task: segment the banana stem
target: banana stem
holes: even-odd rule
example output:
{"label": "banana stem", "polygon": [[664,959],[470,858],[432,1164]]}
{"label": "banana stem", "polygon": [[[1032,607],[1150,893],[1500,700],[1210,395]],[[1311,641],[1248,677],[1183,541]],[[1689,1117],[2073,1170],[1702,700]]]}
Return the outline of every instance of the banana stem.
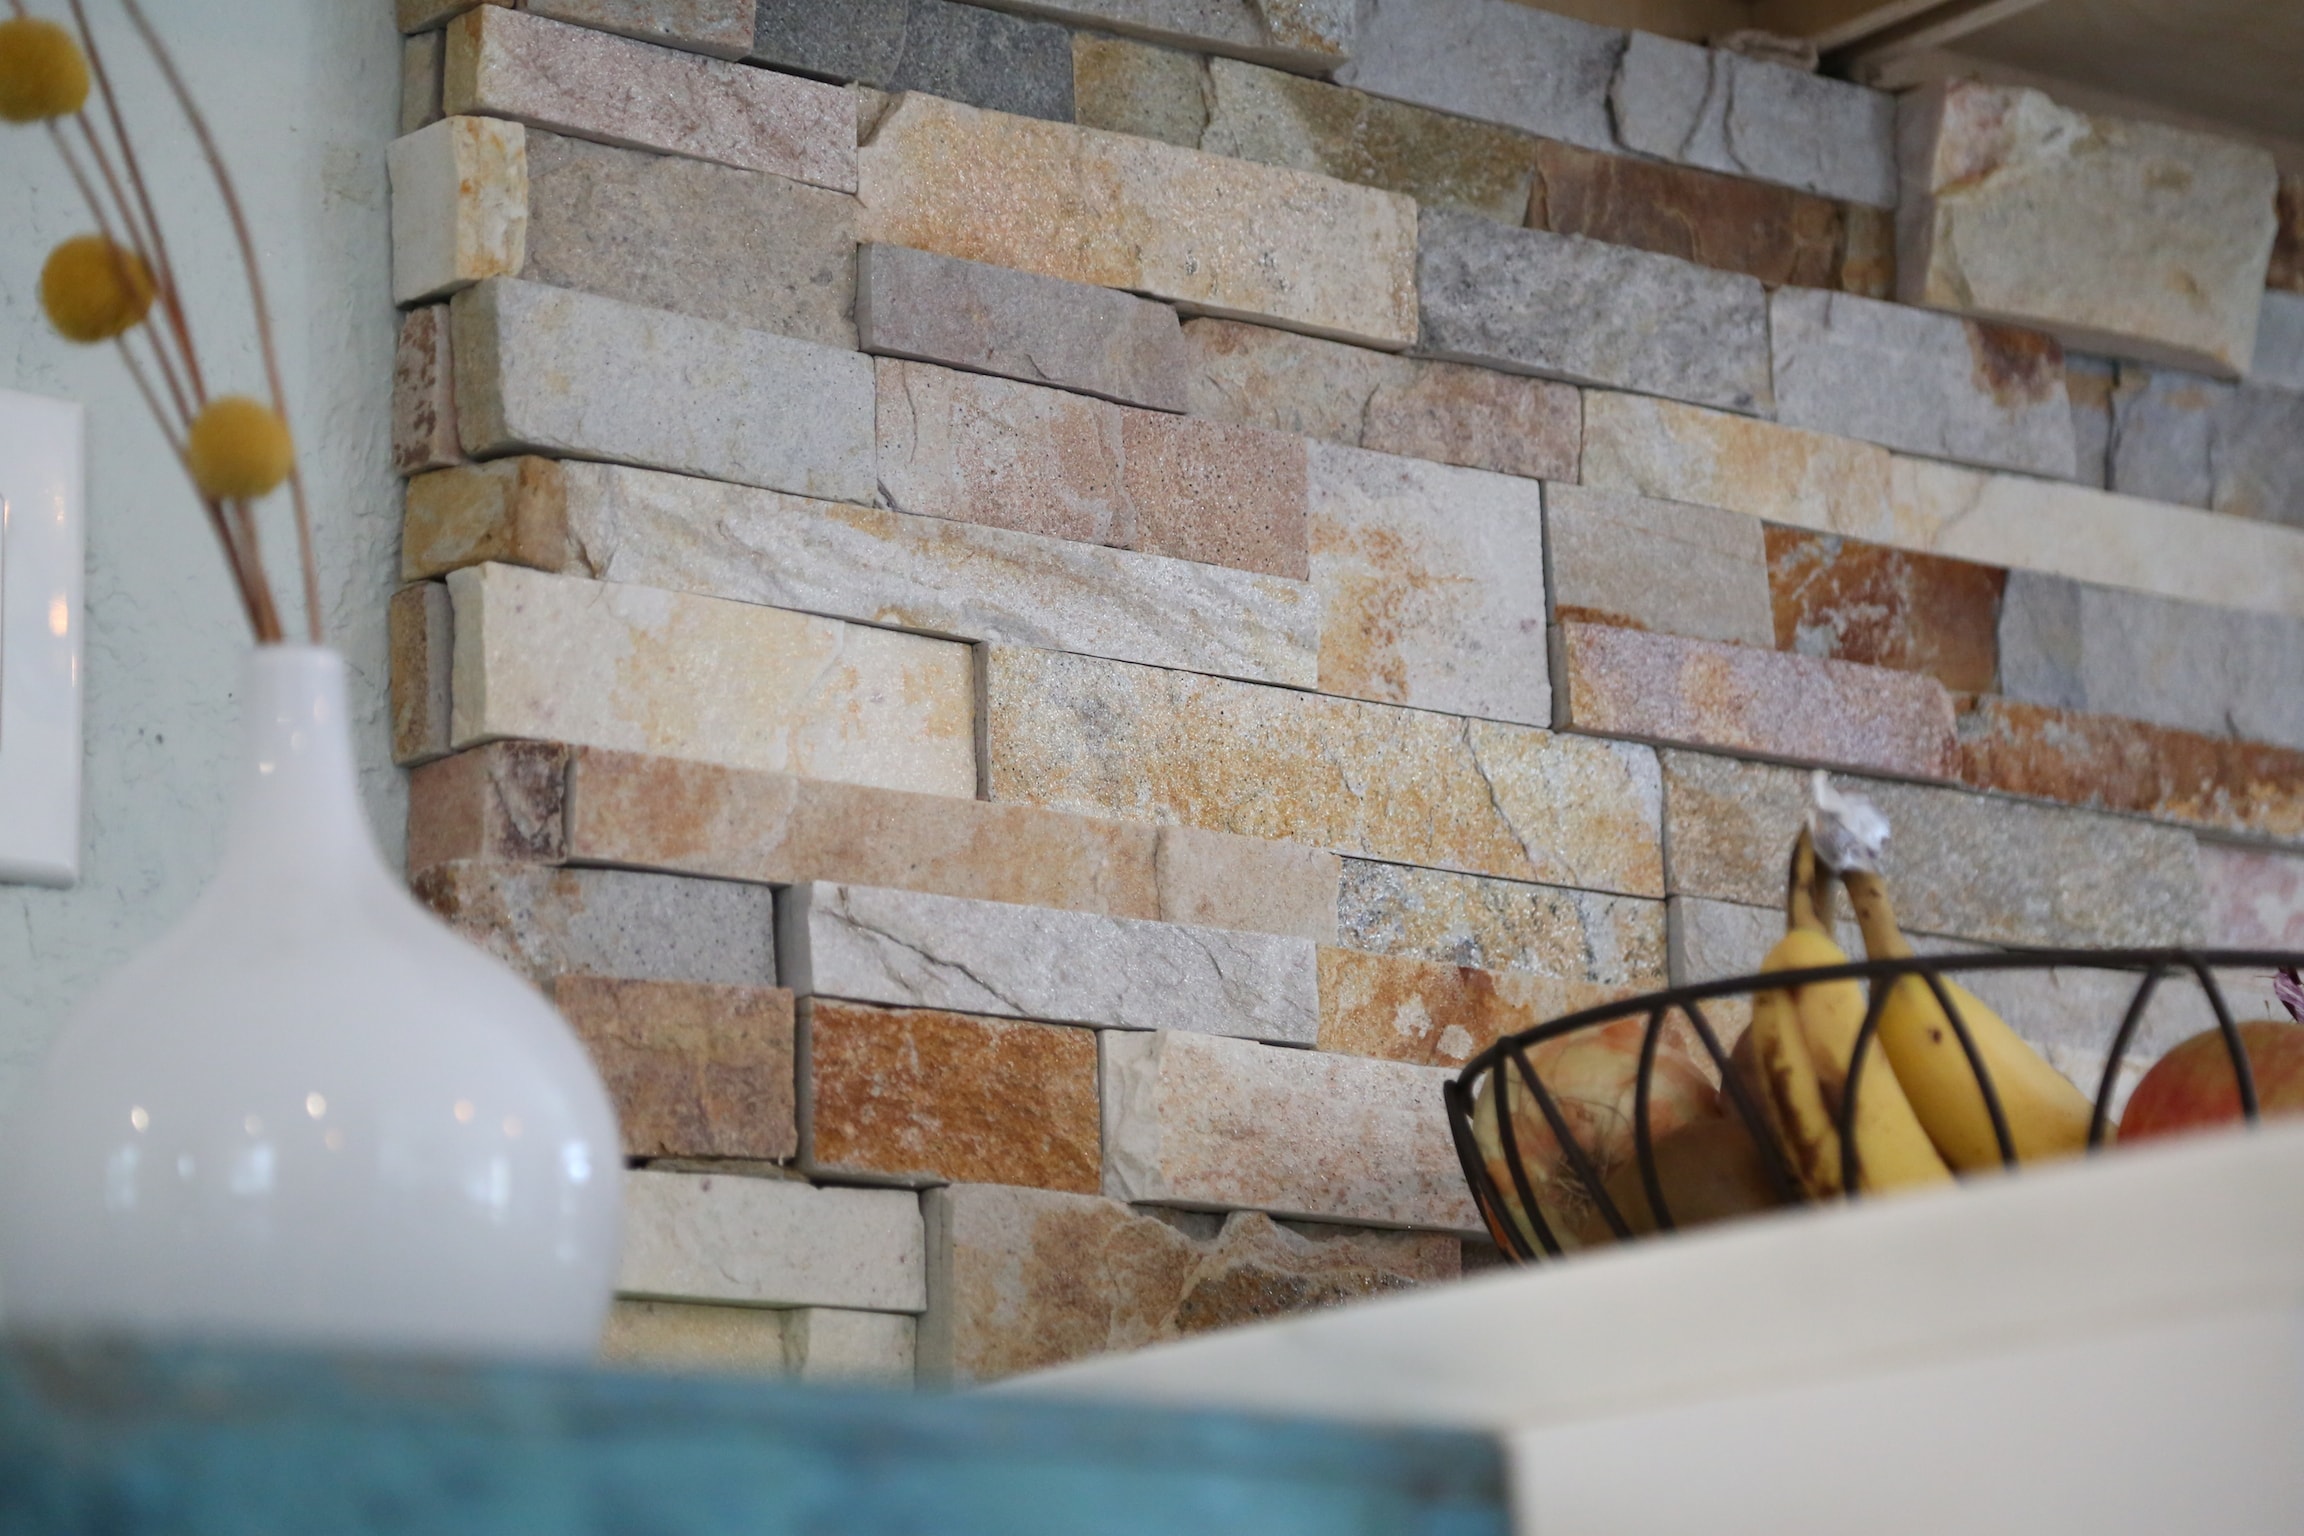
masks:
{"label": "banana stem", "polygon": [[1829,877],[1817,858],[1810,831],[1803,827],[1796,838],[1791,857],[1787,880],[1786,909],[1788,930],[1803,929],[1829,933],[1831,906]]}
{"label": "banana stem", "polygon": [[1850,869],[1842,874],[1864,940],[1867,956],[1873,959],[1904,958],[1916,953],[1900,930],[1884,881],[1872,871]]}

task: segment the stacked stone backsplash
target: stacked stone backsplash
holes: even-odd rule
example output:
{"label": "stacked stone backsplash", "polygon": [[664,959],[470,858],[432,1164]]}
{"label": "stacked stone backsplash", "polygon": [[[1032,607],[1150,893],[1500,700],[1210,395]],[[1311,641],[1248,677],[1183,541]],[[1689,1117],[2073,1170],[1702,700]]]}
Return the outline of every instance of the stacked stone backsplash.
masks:
{"label": "stacked stone backsplash", "polygon": [[[2076,116],[2034,92],[1957,84],[1899,97],[1499,0],[406,0],[405,135],[391,151],[400,350],[392,439],[408,488],[394,637],[394,747],[413,775],[407,863],[426,899],[553,994],[613,1086],[634,1164],[617,1358],[958,1383],[1456,1275],[1492,1260],[1457,1174],[1437,1085],[1496,1036],[1591,1002],[1754,964],[1810,765],[1849,774],[1895,819],[1891,877],[1924,944],[2304,943],[2304,197],[2261,153],[2198,134]],[[2011,1021],[2083,1072],[2111,1022],[2106,997],[2070,979],[2000,987]]]}

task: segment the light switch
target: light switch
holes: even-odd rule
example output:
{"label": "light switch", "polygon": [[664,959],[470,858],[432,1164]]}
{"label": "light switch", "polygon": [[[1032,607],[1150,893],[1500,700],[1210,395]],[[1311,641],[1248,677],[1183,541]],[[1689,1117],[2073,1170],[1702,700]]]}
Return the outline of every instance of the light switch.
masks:
{"label": "light switch", "polygon": [[0,882],[69,886],[79,872],[82,751],[82,613],[85,489],[83,408],[78,404],[0,389]]}

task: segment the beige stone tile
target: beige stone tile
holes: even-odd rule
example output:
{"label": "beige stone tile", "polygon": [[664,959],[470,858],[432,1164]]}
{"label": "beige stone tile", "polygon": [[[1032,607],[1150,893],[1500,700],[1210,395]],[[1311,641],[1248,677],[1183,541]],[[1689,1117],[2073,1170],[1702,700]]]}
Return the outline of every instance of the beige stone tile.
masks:
{"label": "beige stone tile", "polygon": [[1354,949],[1488,971],[1520,973],[1561,982],[1649,987],[1661,985],[1665,971],[1663,910],[1654,900],[1488,878],[1398,864],[1345,859],[1338,903],[1340,941]]}
{"label": "beige stone tile", "polygon": [[925,1307],[924,1248],[918,1197],[910,1191],[815,1187],[796,1180],[636,1170],[626,1174],[624,1239],[618,1290],[634,1298],[916,1313]]}
{"label": "beige stone tile", "polygon": [[525,131],[519,123],[478,116],[450,116],[394,141],[387,156],[392,196],[393,298],[401,306],[441,298],[486,277],[517,274],[523,269],[528,218],[528,185]]}
{"label": "beige stone tile", "polygon": [[1523,971],[1494,972],[1456,965],[1328,947],[1320,952],[1321,1012],[1319,1050],[1434,1067],[1457,1068],[1499,1038],[1638,990],[1624,985],[1539,976]]}
{"label": "beige stone tile", "polygon": [[1759,518],[1690,504],[1657,501],[1625,492],[1551,483],[1544,492],[1547,553],[1554,613],[1558,621],[1594,620],[1710,640],[1765,647],[1775,643],[1765,541]]}
{"label": "beige stone tile", "polygon": [[910,1388],[915,1382],[918,1319],[907,1315],[833,1308],[793,1308],[787,1315],[784,1336],[786,1370],[798,1380],[891,1388]]}
{"label": "beige stone tile", "polygon": [[587,1049],[615,1105],[626,1157],[732,1158],[780,1162],[798,1154],[793,994],[783,989],[573,975],[559,977],[553,985],[553,1001]]}
{"label": "beige stone tile", "polygon": [[568,528],[565,486],[559,462],[530,456],[521,456],[416,475],[407,485],[401,547],[401,568],[404,581],[437,578],[467,566],[495,562],[554,572],[566,571],[578,556]]}
{"label": "beige stone tile", "polygon": [[1289,935],[1331,943],[1336,937],[1340,862],[1334,854],[1319,849],[1180,826],[1155,828],[1155,872],[1160,920],[1192,926]]}
{"label": "beige stone tile", "polygon": [[523,10],[584,26],[724,59],[742,59],[750,50],[754,39],[755,0],[523,0]]}
{"label": "beige stone tile", "polygon": [[417,870],[409,882],[412,892],[455,930],[545,990],[563,976],[585,975],[767,989],[777,984],[772,892],[756,886],[621,870],[558,868],[518,863],[448,862]]}
{"label": "beige stone tile", "polygon": [[751,1307],[701,1305],[619,1298],[612,1306],[600,1345],[600,1364],[618,1368],[673,1372],[779,1376],[785,1375],[785,1321],[800,1314],[794,1311]]}
{"label": "beige stone tile", "polygon": [[1585,392],[1582,482],[1586,486],[1747,513],[1767,520],[1890,543],[1903,542],[1891,536],[1890,455],[1879,447],[1665,400],[1595,390]]}

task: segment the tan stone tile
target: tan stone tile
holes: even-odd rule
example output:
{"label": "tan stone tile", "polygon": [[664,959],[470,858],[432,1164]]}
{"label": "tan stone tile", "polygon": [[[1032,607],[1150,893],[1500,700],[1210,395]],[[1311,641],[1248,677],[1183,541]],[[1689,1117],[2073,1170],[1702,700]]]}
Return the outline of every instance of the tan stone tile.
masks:
{"label": "tan stone tile", "polygon": [[565,811],[569,750],[551,743],[506,740],[425,763],[410,775],[406,844],[408,869],[413,872],[441,863],[462,860],[558,864],[567,858]]}
{"label": "tan stone tile", "polygon": [[1135,535],[1130,547],[1146,552],[1301,580],[1307,578],[1306,447],[1301,441],[1255,428],[1117,407],[1122,411],[1123,487],[1134,514]]}
{"label": "tan stone tile", "polygon": [[1282,934],[1333,943],[1337,927],[1339,859],[1325,850],[1180,826],[1155,828],[1155,876],[1160,920],[1192,926]]}
{"label": "tan stone tile", "polygon": [[742,59],[752,49],[756,7],[754,0],[523,0],[522,9],[592,28],[726,59]]}
{"label": "tan stone tile", "polygon": [[1773,641],[1762,525],[1756,518],[1715,508],[1651,500],[1625,492],[1555,484],[1546,486],[1544,501],[1550,586],[1555,618],[1623,624],[1704,639],[1765,646]]}
{"label": "tan stone tile", "polygon": [[791,992],[779,989],[577,975],[557,978],[553,1000],[589,1052],[616,1107],[626,1156],[785,1160],[797,1154],[794,1007]]}
{"label": "tan stone tile", "polygon": [[1403,346],[1416,338],[1415,206],[1405,198],[1290,170],[1259,166],[1116,134],[981,111],[917,94],[902,98],[860,153],[863,237],[1164,298],[1198,308],[1386,346]]}
{"label": "tan stone tile", "polygon": [[809,1130],[807,1165],[812,1172],[916,1182],[985,1182],[1092,1193],[1100,1186],[1100,1154],[1096,1034],[1092,1030],[923,1009],[892,1009],[818,998],[807,1003]]}
{"label": "tan stone tile", "polygon": [[421,474],[407,485],[401,547],[402,579],[427,580],[467,566],[496,561],[551,572],[575,571],[580,556],[569,535],[564,478],[559,462],[525,455]]}
{"label": "tan stone tile", "polygon": [[1906,542],[1891,536],[1890,454],[1878,447],[1670,401],[1610,392],[1585,391],[1582,479],[1584,485],[1741,512],[1778,522],[1892,543]]}
{"label": "tan stone tile", "polygon": [[433,304],[413,309],[403,316],[394,362],[391,440],[394,472],[405,477],[467,461],[457,434],[446,305]]}
{"label": "tan stone tile", "polygon": [[612,1306],[601,1341],[599,1359],[603,1365],[621,1368],[688,1373],[719,1373],[773,1377],[786,1374],[784,1332],[786,1319],[798,1315],[793,1311],[751,1307],[701,1305],[619,1298]]}
{"label": "tan stone tile", "polygon": [[1489,971],[1522,973],[1559,982],[1651,987],[1661,985],[1665,972],[1663,911],[1653,900],[1510,881],[1397,864],[1345,859],[1337,906],[1341,942],[1355,949]]}
{"label": "tan stone tile", "polygon": [[1451,362],[1413,361],[1375,389],[1365,408],[1358,444],[1372,450],[1527,477],[1574,481],[1578,476],[1581,424],[1580,393],[1571,386]]}
{"label": "tan stone tile", "polygon": [[1641,989],[1615,984],[1550,978],[1517,971],[1499,972],[1355,950],[1324,948],[1320,954],[1321,1017],[1319,1050],[1455,1069],[1499,1038]]}
{"label": "tan stone tile", "polygon": [[519,274],[524,263],[529,203],[525,132],[521,125],[489,117],[452,115],[393,142],[387,155],[392,194],[393,301],[403,306],[443,297],[487,277]]}
{"label": "tan stone tile", "polygon": [[395,592],[388,607],[389,700],[392,760],[408,768],[446,754],[451,748],[453,621],[451,603],[444,583],[421,582]]}
{"label": "tan stone tile", "polygon": [[1084,126],[1198,149],[1209,115],[1207,60],[1194,54],[1124,38],[1083,31],[1072,33],[1075,121]]}

